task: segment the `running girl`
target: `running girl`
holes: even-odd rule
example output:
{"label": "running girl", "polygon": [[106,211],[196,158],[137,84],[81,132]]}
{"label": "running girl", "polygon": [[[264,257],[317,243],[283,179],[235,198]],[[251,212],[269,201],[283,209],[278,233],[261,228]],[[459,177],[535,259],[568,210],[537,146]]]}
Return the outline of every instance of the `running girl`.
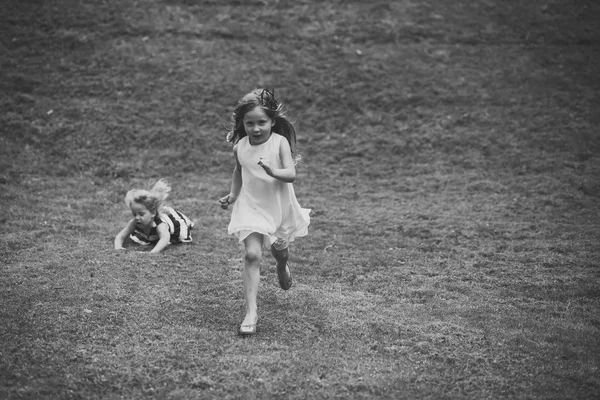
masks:
{"label": "running girl", "polygon": [[288,262],[289,255],[288,246],[295,238],[307,235],[310,209],[301,208],[296,198],[292,184],[296,177],[296,133],[293,126],[283,113],[281,104],[276,101],[274,93],[266,89],[257,89],[242,97],[232,115],[232,129],[228,135],[227,140],[233,143],[233,154],[236,162],[234,168],[230,193],[219,200],[223,209],[233,204],[231,219],[227,231],[236,236],[245,246],[244,268],[242,274],[246,305],[246,314],[238,332],[243,335],[255,334],[258,317],[257,312],[257,295],[260,277],[259,269],[263,246],[268,247],[276,260],[279,285],[284,290],[288,290],[292,285],[292,277]]}

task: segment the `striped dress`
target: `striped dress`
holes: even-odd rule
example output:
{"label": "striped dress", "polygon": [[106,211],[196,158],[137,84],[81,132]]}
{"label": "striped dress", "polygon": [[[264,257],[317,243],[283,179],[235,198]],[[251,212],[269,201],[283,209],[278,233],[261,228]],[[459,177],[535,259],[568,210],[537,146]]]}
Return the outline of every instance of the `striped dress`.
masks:
{"label": "striped dress", "polygon": [[[169,207],[164,206],[155,216],[154,221],[157,226],[164,222],[167,225],[170,236],[170,243],[192,242],[191,230],[194,228],[194,223],[185,215]],[[136,227],[134,232],[130,236],[131,240],[142,245],[148,245],[155,244],[159,239],[156,227],[153,227],[147,235]]]}

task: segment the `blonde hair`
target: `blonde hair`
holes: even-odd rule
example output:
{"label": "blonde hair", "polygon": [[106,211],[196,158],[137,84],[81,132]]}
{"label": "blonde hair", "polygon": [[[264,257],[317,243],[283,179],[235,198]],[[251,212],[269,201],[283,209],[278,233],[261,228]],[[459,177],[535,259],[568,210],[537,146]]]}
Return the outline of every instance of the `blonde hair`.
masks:
{"label": "blonde hair", "polygon": [[144,205],[151,213],[158,213],[164,204],[164,202],[171,192],[171,188],[166,180],[160,179],[150,190],[138,189],[133,189],[127,192],[125,199],[125,203],[129,208],[133,202]]}

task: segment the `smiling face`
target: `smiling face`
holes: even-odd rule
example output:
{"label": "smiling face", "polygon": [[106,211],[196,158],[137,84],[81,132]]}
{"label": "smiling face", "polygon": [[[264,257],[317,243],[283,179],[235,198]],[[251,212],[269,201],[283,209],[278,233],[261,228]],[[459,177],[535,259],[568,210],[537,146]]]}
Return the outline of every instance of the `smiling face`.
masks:
{"label": "smiling face", "polygon": [[274,124],[274,122],[259,105],[245,114],[243,120],[244,129],[252,145],[258,145],[266,142],[271,137],[271,130]]}
{"label": "smiling face", "polygon": [[133,201],[130,206],[130,207],[137,226],[141,228],[145,228],[149,227],[152,223],[155,214],[150,212],[143,204]]}

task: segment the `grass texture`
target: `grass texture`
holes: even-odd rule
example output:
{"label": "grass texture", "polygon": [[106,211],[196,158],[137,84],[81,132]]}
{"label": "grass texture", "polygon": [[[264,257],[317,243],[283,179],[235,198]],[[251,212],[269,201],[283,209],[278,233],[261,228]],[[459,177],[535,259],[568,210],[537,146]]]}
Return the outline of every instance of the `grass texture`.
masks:
{"label": "grass texture", "polygon": [[[600,143],[598,107],[600,103],[600,5],[586,0],[478,1],[152,0],[6,0],[0,18],[0,227],[0,398],[13,399],[262,399],[277,398],[300,399],[594,399],[600,397]],[[259,333],[248,339],[235,335],[244,313],[241,278],[243,249],[225,232],[230,213],[220,210],[217,199],[228,192],[234,160],[224,135],[236,99],[254,87],[274,87],[297,127],[302,158],[295,187],[301,206],[312,209],[310,233],[290,247],[295,286],[287,293],[278,288],[273,258],[265,252],[259,294]],[[129,216],[122,199],[128,189],[146,186],[163,177],[173,184],[172,204],[197,222],[193,244],[172,246],[159,256],[134,247],[122,253],[112,250],[112,240]]]}

